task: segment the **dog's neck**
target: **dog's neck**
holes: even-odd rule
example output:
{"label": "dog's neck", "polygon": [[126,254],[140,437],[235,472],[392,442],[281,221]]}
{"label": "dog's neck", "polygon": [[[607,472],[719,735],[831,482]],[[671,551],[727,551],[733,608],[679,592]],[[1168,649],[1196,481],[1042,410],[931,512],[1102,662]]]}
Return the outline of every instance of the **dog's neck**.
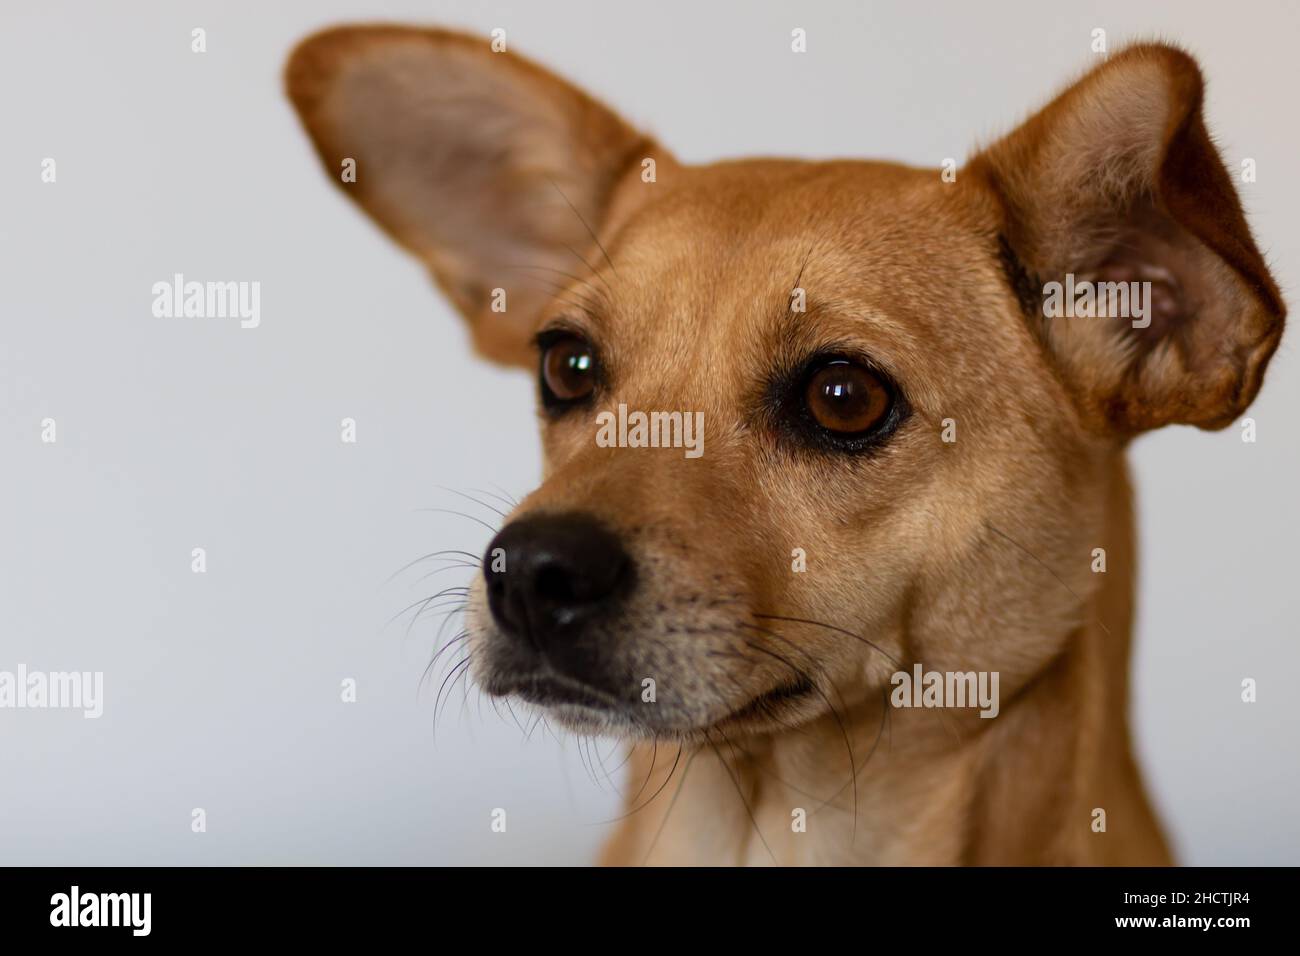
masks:
{"label": "dog's neck", "polygon": [[[1108,574],[1061,653],[1026,684],[1003,700],[998,718],[984,721],[972,712],[885,708],[877,701],[850,710],[843,721],[827,716],[818,723],[737,748],[720,737],[694,754],[684,753],[671,780],[663,746],[652,771],[648,751],[634,754],[632,777],[649,780],[632,813],[605,851],[604,862],[619,864],[663,863],[812,864],[1165,864],[1170,859],[1131,757],[1127,719],[1129,635],[1133,593],[1133,521],[1129,487],[1122,460],[1117,457],[1111,476],[1106,518],[1113,565],[1127,572]],[[850,773],[849,748],[857,773]]]}

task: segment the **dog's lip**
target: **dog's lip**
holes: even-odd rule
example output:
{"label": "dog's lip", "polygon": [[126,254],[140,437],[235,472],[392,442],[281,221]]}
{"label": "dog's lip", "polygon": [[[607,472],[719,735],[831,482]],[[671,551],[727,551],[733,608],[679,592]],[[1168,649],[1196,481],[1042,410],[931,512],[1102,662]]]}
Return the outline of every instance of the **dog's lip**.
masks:
{"label": "dog's lip", "polygon": [[[485,684],[485,690],[495,696],[517,696],[535,705],[566,711],[577,720],[606,719],[628,714],[627,704],[608,692],[575,678],[547,669],[498,675]],[[784,704],[797,702],[815,691],[816,684],[805,676],[795,681],[773,688],[758,695],[714,721],[704,725],[676,728],[677,733],[706,732],[711,728],[772,718],[772,709]]]}
{"label": "dog's lip", "polygon": [[607,711],[622,709],[623,703],[607,692],[574,678],[552,671],[541,671],[502,676],[492,681],[486,689],[496,696],[516,695],[531,703],[543,706],[565,705],[582,707],[594,710]]}
{"label": "dog's lip", "polygon": [[801,699],[814,691],[816,686],[811,679],[802,676],[795,681],[777,687],[758,695],[717,722],[722,723],[755,718],[770,717],[769,708]]}

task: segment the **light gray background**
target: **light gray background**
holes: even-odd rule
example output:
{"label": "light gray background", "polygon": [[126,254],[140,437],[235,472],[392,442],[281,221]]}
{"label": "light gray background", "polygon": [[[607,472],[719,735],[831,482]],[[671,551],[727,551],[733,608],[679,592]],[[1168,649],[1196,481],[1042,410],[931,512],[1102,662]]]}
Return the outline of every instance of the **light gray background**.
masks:
{"label": "light gray background", "polygon": [[[472,707],[458,723],[459,690],[434,740],[433,689],[418,690],[436,628],[381,625],[432,583],[463,584],[468,571],[382,584],[405,561],[443,546],[480,550],[489,534],[475,523],[416,509],[466,505],[438,486],[529,489],[540,475],[530,381],[473,359],[455,317],[416,265],[393,248],[326,182],[280,89],[278,71],[292,43],[314,28],[345,20],[386,19],[508,31],[512,46],[584,84],[690,161],[752,153],[887,157],[932,166],[1009,127],[1090,61],[1089,36],[1176,38],[1198,55],[1209,78],[1208,118],[1229,163],[1255,157],[1260,178],[1243,192],[1252,225],[1285,291],[1295,302],[1300,194],[1295,5],[1280,3],[881,4],[184,2],[67,4],[5,2],[0,37],[0,666],[105,671],[105,715],[97,722],[63,711],[0,711],[0,863],[390,863],[587,862],[617,810],[612,787],[593,784],[576,749]],[[1134,453],[1144,546],[1134,694],[1138,749],[1185,863],[1300,863],[1297,584],[1300,378],[1292,329],[1253,408],[1259,442],[1179,428],[1140,440]],[[150,285],[173,275],[262,282],[262,324],[152,317]],[[340,443],[339,419],[358,419],[359,444]],[[788,52],[792,27],[808,29],[809,53]],[[39,421],[58,419],[58,445],[40,444]],[[488,831],[492,807],[509,810],[508,834]],[[359,681],[359,703],[339,703],[342,678]],[[190,550],[208,549],[208,574],[190,573]],[[1240,703],[1239,682],[1258,679],[1259,703]],[[190,53],[192,27],[208,29],[208,53]],[[208,833],[190,832],[191,808],[207,809]],[[42,158],[57,159],[58,183],[40,183]]]}

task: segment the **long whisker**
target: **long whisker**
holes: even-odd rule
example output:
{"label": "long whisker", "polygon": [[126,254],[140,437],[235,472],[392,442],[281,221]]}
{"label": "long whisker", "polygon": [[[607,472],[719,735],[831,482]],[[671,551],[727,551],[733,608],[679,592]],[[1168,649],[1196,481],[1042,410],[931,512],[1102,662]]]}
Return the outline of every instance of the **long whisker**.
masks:
{"label": "long whisker", "polygon": [[[632,756],[632,750],[629,746],[624,752],[621,759],[611,768],[608,771],[611,777],[628,764]],[[614,741],[611,747],[611,750],[618,746],[618,741]],[[658,739],[654,741],[657,754],[657,749]],[[605,760],[609,759],[607,754]],[[652,771],[653,769],[653,761],[652,763]],[[602,766],[604,765],[602,760]]]}
{"label": "long whisker", "polygon": [[487,495],[501,502],[509,508],[513,509],[518,506],[518,502],[510,499],[503,495],[490,490],[478,488],[469,489],[481,494]]}
{"label": "long whisker", "polygon": [[445,644],[432,656],[422,675],[420,686],[424,685],[430,673],[440,657],[454,646],[468,639],[470,633],[466,630],[464,630]]}
{"label": "long whisker", "polygon": [[470,658],[467,653],[464,658],[452,667],[444,678],[437,695],[435,699],[434,712],[434,730],[435,736],[440,717],[440,704],[444,690],[446,690],[449,680],[454,680],[456,676],[463,670],[467,670],[470,663]]}
{"label": "long whisker", "polygon": [[533,721],[526,733],[526,741],[531,743],[531,738],[537,729],[541,724],[544,715],[539,711],[535,716]]}
{"label": "long whisker", "polygon": [[774,865],[779,865],[774,854],[760,830],[755,816],[743,792],[738,779],[717,746],[712,740],[707,730],[705,730],[706,739],[731,780],[754,829]]}
{"label": "long whisker", "polygon": [[[609,820],[601,821],[597,825],[606,825],[624,820],[634,815],[652,804],[663,791],[671,780],[680,760],[684,744],[679,744],[675,758],[667,776],[664,781],[647,800],[627,812]],[[635,796],[628,802],[635,802]],[[651,778],[648,774],[646,783]],[[652,762],[651,776],[653,772],[653,764]]]}
{"label": "long whisker", "polygon": [[[657,762],[658,742],[657,738],[653,741],[652,758],[651,765],[644,780],[636,792],[631,798],[629,802],[635,802],[640,796],[652,777]],[[627,757],[624,762],[631,759],[632,748],[629,746]]]}
{"label": "long whisker", "polygon": [[595,761],[599,766],[603,774],[605,780],[612,782],[611,773],[605,764],[605,762],[599,750],[599,742],[593,738],[591,746]]}
{"label": "long whisker", "polygon": [[488,509],[492,511],[503,518],[507,517],[506,513],[501,511],[495,507],[461,491],[444,486],[438,486],[442,489]]}
{"label": "long whisker", "polygon": [[506,697],[504,704],[514,723],[522,735],[525,733],[523,725],[519,720],[517,714],[515,713],[510,699]]}
{"label": "long whisker", "polygon": [[541,289],[551,294],[557,299],[564,301],[575,307],[580,311],[589,315],[596,315],[601,310],[594,304],[589,302],[569,289],[559,286],[552,282],[533,276],[526,275],[522,277],[536,288]]}
{"label": "long whisker", "polygon": [[[580,277],[559,270],[535,266],[513,266],[509,268],[526,273],[521,277],[527,281],[539,284],[544,284],[558,295],[573,295],[582,300],[594,312],[600,312],[608,298],[604,292]],[[549,277],[527,274],[532,271],[552,272],[573,281],[568,283],[563,283]],[[582,283],[583,289],[573,289],[572,282]]]}
{"label": "long whisker", "polygon": [[[696,748],[691,754],[684,769],[680,780],[662,820],[642,860],[642,867],[646,865],[666,826],[684,786],[689,771],[700,751]],[[673,774],[671,771],[664,785],[665,787]],[[680,745],[677,756],[680,760],[681,752]],[[672,771],[676,770],[677,762],[675,760]],[[655,794],[657,798],[659,790]]]}
{"label": "long whisker", "polygon": [[604,299],[604,293],[581,277],[552,267],[532,265],[533,266],[511,266],[515,269],[550,272],[581,284],[592,293],[598,303]]}
{"label": "long whisker", "polygon": [[[882,687],[882,713],[875,740],[855,773],[853,783],[856,792],[856,777],[867,765],[878,748],[885,725],[889,718],[888,691]],[[815,813],[833,803],[844,791],[850,785],[847,781],[838,791],[810,812]]]}
{"label": "long whisker", "polygon": [[577,217],[600,251],[616,276],[619,275],[607,251],[596,234],[579,211],[564,193],[554,179],[547,177],[553,186]]}
{"label": "long whisker", "polygon": [[406,630],[406,636],[407,636],[423,614],[430,610],[445,610],[448,615],[453,615],[466,610],[468,606],[463,599],[459,601],[448,603],[443,603],[421,608],[412,619]]}
{"label": "long whisker", "polygon": [[468,589],[463,587],[453,587],[444,589],[428,597],[414,602],[395,614],[385,623],[384,628],[390,627],[392,623],[417,606],[426,606],[431,602],[439,598],[453,594],[464,594],[468,592]]}
{"label": "long whisker", "polygon": [[583,754],[590,778],[595,785],[601,790],[605,790],[597,770],[595,757],[592,753],[592,738],[583,736],[580,746],[580,749]]}
{"label": "long whisker", "polygon": [[459,677],[453,681],[448,693],[448,701],[449,701],[457,683],[462,681],[463,696],[461,714],[463,715],[468,702],[468,683],[467,676],[470,670],[468,654],[465,662],[466,666],[462,669]]}
{"label": "long whisker", "polygon": [[[984,525],[996,534],[1013,545],[1043,568],[1082,606],[1085,605],[1081,597],[1047,564],[1030,550],[995,527],[985,519]],[[1094,615],[1094,619],[1107,635],[1112,634],[1102,621]]]}
{"label": "long whisker", "polygon": [[752,649],[765,653],[790,667],[799,676],[806,681],[816,690],[829,709],[840,731],[848,756],[850,772],[850,779],[853,783],[853,826],[852,841],[856,842],[858,811],[858,798],[856,765],[849,733],[839,713],[826,695],[820,689],[816,681],[810,678],[807,673],[796,667],[782,656],[769,649],[747,643]]}
{"label": "long whisker", "polygon": [[480,557],[469,552],[456,549],[445,549],[420,556],[404,565],[387,578],[384,582],[385,586],[402,573],[417,564],[427,560],[446,555],[462,555],[471,559],[477,564]]}
{"label": "long whisker", "polygon": [[478,570],[480,565],[476,563],[456,562],[434,570],[422,575],[413,582],[412,587],[440,573],[453,570]]}
{"label": "long whisker", "polygon": [[490,486],[502,495],[509,501],[511,507],[518,507],[520,501],[499,485],[493,482],[487,482]]}
{"label": "long whisker", "polygon": [[890,654],[868,639],[843,628],[811,619],[767,614],[754,613],[752,616],[759,619],[767,619],[806,624],[820,627],[854,638],[883,656],[897,668],[901,668],[901,663]]}
{"label": "long whisker", "polygon": [[800,269],[790,290],[800,288],[803,275],[816,243],[815,239],[810,245],[802,261]]}
{"label": "long whisker", "polygon": [[422,512],[441,513],[459,516],[476,522],[486,528],[494,534],[499,530],[497,528],[472,515],[451,509],[433,508],[422,508],[415,511]]}
{"label": "long whisker", "polygon": [[[776,782],[793,793],[824,803],[825,799],[822,795],[814,793],[799,786],[778,775],[760,764],[753,767],[756,772]],[[804,734],[808,732],[806,728],[795,727],[780,720],[776,714],[771,712],[770,708],[764,708],[764,714],[792,732]],[[710,656],[719,656],[732,657],[752,663],[752,659],[742,654],[715,651],[710,652]],[[850,813],[847,808],[834,807],[844,813]],[[738,683],[734,682],[738,690],[743,690]],[[844,792],[842,787],[839,792]]]}

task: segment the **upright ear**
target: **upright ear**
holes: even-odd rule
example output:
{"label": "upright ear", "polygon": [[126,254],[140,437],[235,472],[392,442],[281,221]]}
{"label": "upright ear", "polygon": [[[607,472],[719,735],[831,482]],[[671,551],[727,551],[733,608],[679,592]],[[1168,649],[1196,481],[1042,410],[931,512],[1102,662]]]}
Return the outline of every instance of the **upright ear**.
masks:
{"label": "upright ear", "polygon": [[[331,177],[401,244],[425,262],[444,291],[469,322],[477,349],[497,361],[520,363],[530,360],[530,335],[539,312],[569,275],[599,261],[593,251],[615,183],[645,157],[663,153],[603,106],[545,70],[510,53],[493,53],[489,41],[444,31],[382,26],[335,28],[308,38],[295,49],[286,68],[286,88]],[[355,162],[355,182],[343,174],[348,159]],[[495,289],[505,290],[503,312]]]}
{"label": "upright ear", "polygon": [[[1007,268],[1050,358],[1089,419],[1125,435],[1172,422],[1217,429],[1231,422],[1253,399],[1282,332],[1285,307],[1246,222],[1232,182],[1208,134],[1202,116],[1203,83],[1196,63],[1184,52],[1161,44],[1129,47],[1086,75],[1021,127],[974,158],[967,169],[992,188],[997,196]],[[1142,301],[1130,302],[1124,317],[1086,318],[1061,315],[1043,307],[1057,288],[1082,290],[1084,282],[1122,307],[1121,287],[1104,283],[1150,283],[1145,315]]]}

